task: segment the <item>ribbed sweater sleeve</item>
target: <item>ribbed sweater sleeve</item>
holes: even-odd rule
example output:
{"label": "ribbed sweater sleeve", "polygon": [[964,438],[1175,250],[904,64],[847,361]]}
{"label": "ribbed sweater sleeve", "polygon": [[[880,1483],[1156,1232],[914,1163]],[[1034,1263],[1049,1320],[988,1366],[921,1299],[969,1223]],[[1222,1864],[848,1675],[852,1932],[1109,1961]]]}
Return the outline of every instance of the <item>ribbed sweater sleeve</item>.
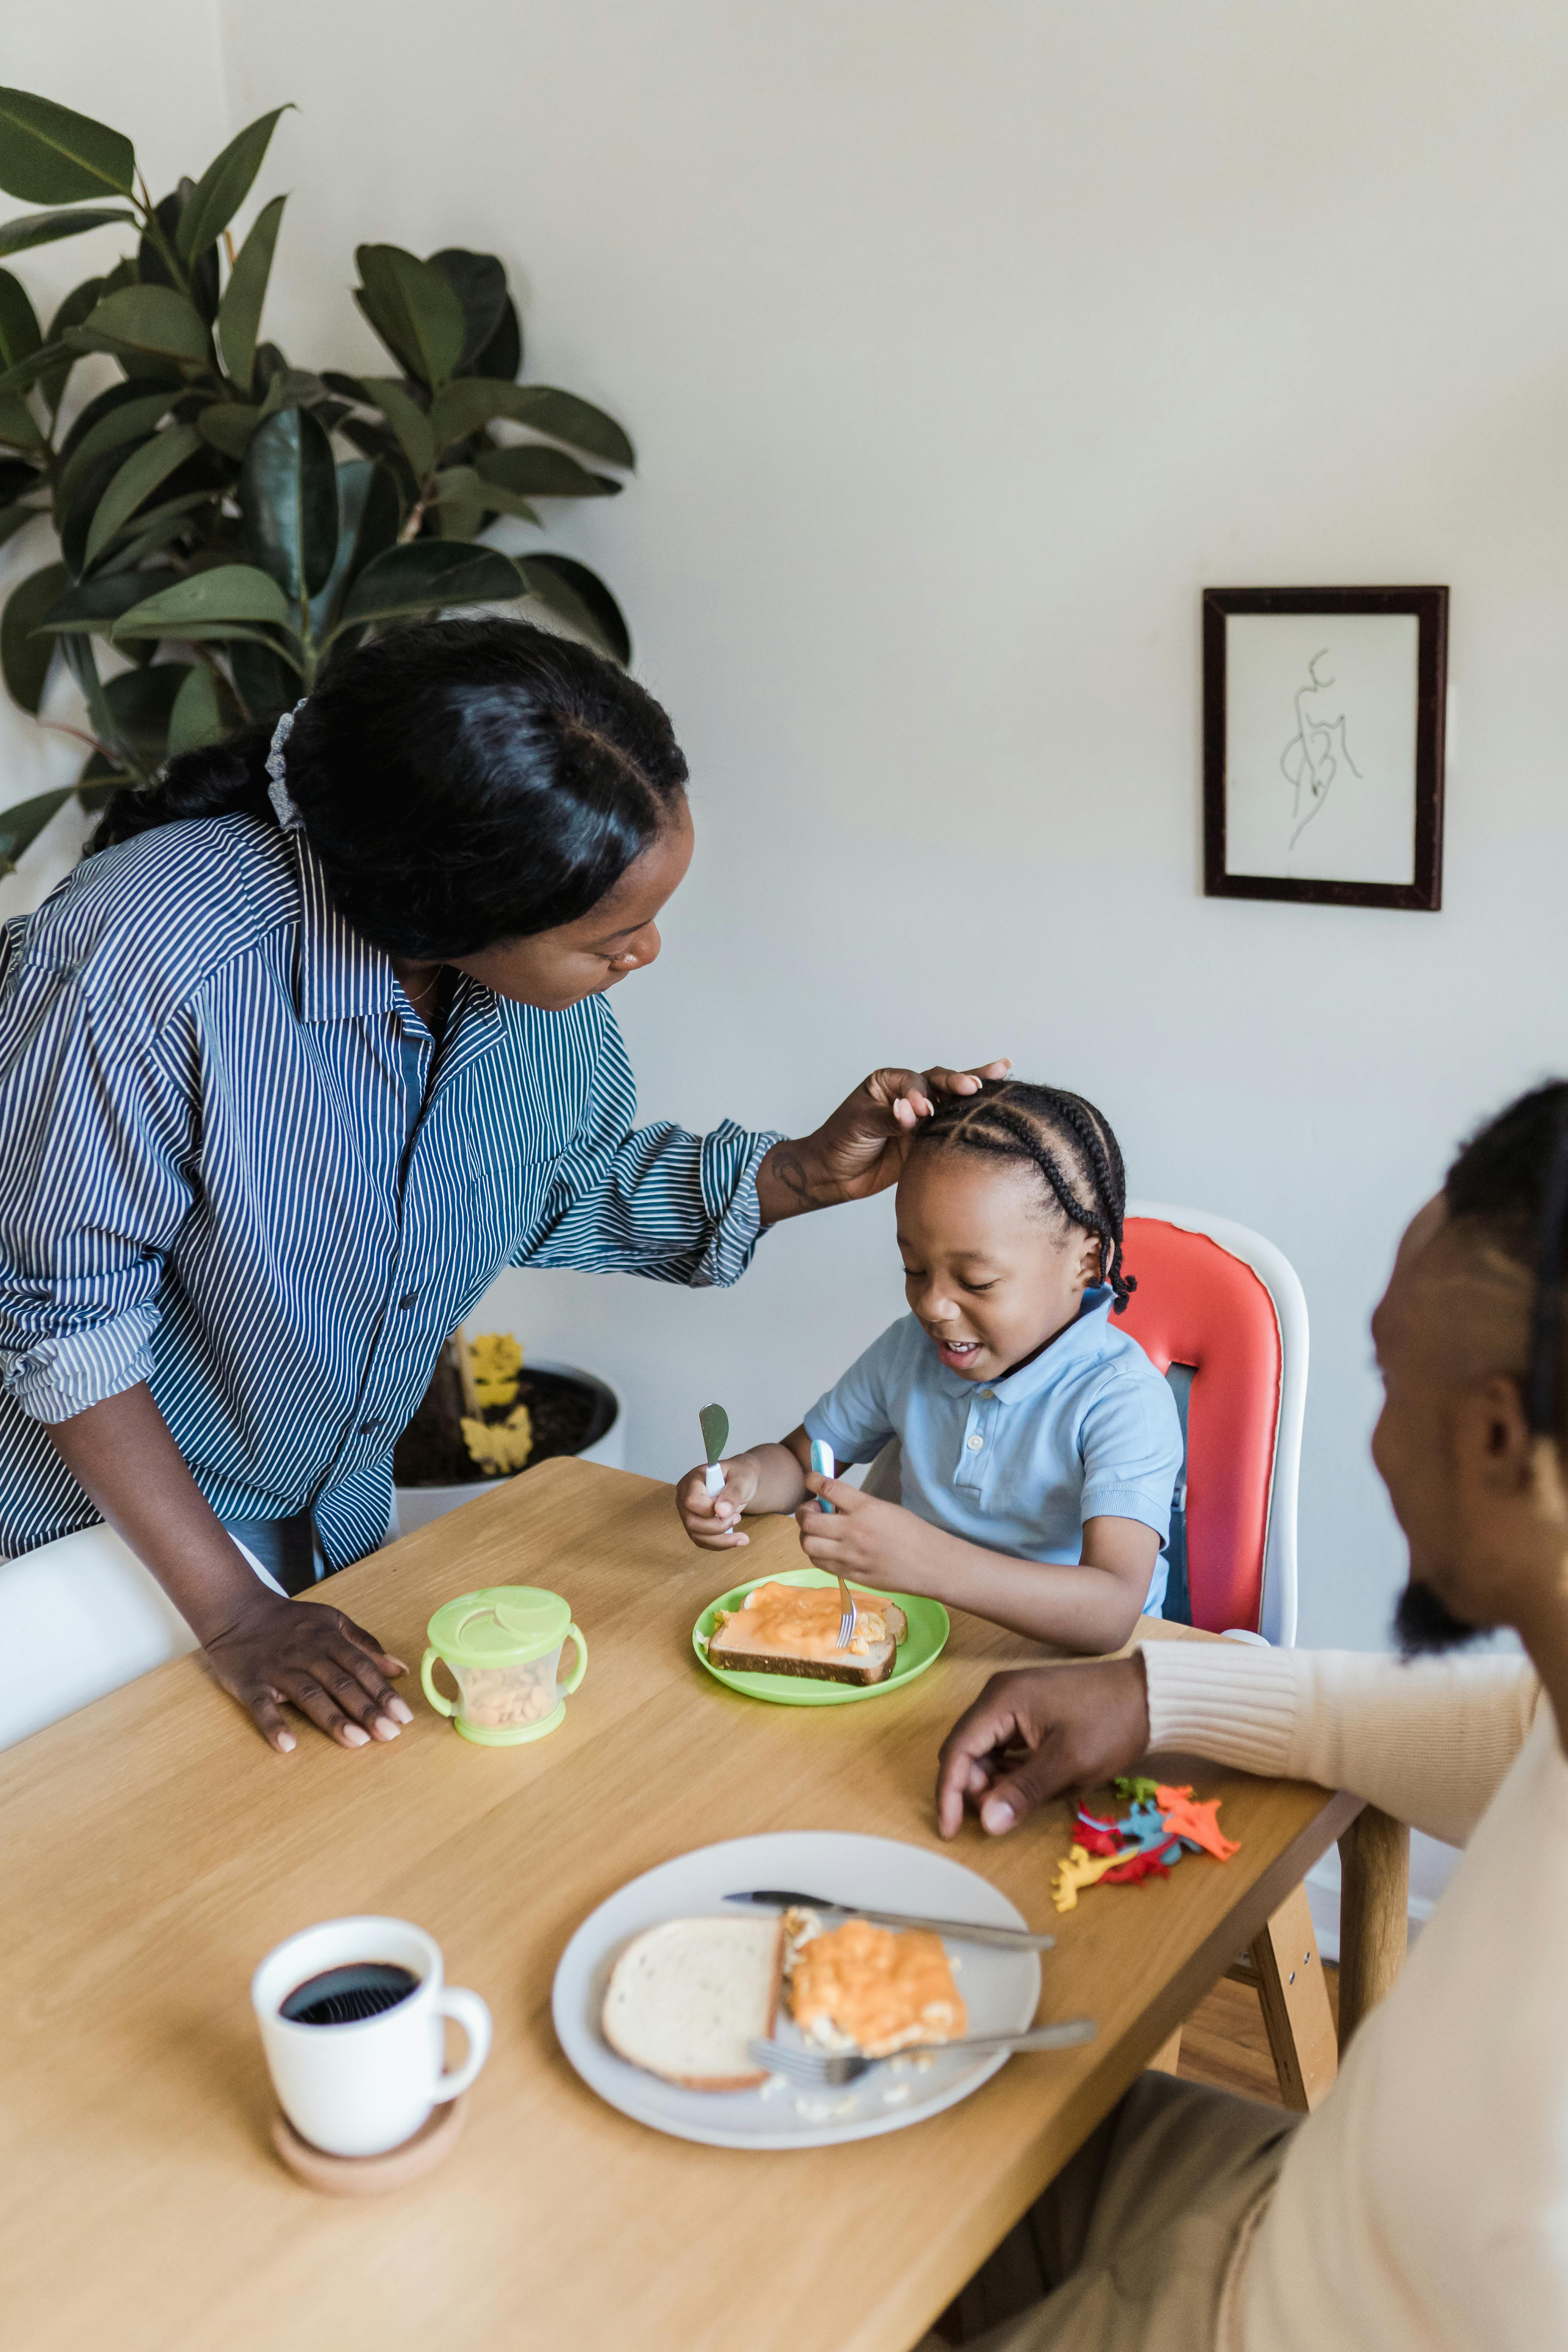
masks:
{"label": "ribbed sweater sleeve", "polygon": [[1405,1664],[1387,1655],[1259,1648],[1219,1642],[1159,1641],[1143,1645],[1152,1749],[1181,1749],[1265,1776],[1300,1779],[1349,1790],[1416,1829],[1456,1844],[1465,1843],[1525,1742],[1542,1692],[1529,1662],[1513,1657],[1446,1658]]}

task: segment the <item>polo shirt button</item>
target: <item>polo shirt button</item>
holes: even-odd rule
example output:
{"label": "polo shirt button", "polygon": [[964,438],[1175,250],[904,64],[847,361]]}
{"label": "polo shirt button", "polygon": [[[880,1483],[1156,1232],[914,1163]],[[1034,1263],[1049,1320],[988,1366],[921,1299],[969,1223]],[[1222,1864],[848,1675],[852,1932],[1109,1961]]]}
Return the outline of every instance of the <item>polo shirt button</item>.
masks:
{"label": "polo shirt button", "polygon": [[970,1436],[967,1440],[968,1448],[972,1453],[982,1449],[984,1442],[982,1436],[977,1433]]}

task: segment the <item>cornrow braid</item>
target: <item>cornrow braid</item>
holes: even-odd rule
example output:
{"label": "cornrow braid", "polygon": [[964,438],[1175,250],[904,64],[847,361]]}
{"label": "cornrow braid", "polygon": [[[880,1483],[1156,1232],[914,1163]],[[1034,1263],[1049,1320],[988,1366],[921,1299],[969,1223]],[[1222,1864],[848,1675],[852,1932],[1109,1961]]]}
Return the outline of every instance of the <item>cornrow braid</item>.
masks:
{"label": "cornrow braid", "polygon": [[914,1147],[963,1150],[1031,1162],[1038,1171],[1055,1203],[1070,1223],[1099,1237],[1101,1246],[1101,1279],[1112,1291],[1113,1312],[1123,1312],[1137,1281],[1126,1274],[1121,1261],[1126,1177],[1120,1146],[1106,1118],[1088,1100],[1068,1091],[1012,1079],[983,1082],[979,1094],[949,1099],[914,1131]]}

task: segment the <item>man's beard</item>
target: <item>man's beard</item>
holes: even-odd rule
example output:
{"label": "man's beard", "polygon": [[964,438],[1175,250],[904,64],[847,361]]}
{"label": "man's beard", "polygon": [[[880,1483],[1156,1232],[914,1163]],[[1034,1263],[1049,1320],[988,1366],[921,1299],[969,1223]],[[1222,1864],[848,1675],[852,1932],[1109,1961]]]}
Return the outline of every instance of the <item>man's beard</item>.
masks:
{"label": "man's beard", "polygon": [[1431,1586],[1420,1579],[1412,1578],[1401,1594],[1394,1617],[1394,1631],[1403,1657],[1409,1660],[1418,1655],[1438,1653],[1459,1647],[1479,1639],[1483,1631],[1455,1616]]}

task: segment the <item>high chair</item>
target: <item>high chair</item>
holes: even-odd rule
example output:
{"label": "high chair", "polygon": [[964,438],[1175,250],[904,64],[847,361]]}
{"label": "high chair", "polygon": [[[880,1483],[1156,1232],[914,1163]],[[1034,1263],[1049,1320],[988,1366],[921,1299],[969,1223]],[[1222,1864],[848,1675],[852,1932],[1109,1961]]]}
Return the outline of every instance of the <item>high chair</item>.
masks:
{"label": "high chair", "polygon": [[[1228,1220],[1160,1203],[1131,1202],[1124,1224],[1125,1258],[1139,1285],[1119,1323],[1139,1341],[1176,1393],[1185,1450],[1173,1516],[1165,1616],[1213,1633],[1293,1646],[1297,1622],[1297,1500],[1308,1364],[1308,1315],[1301,1284],[1284,1255],[1263,1236]],[[1338,2071],[1336,2035],[1304,1885],[1299,1887],[1229,1975],[1258,1991],[1282,2099],[1288,2107],[1308,2111],[1321,2101]],[[1342,1949],[1341,2042],[1377,1995],[1352,1949]],[[1361,1845],[1401,1835],[1394,1825],[1371,1815],[1349,1833]],[[1154,2062],[1173,2073],[1179,2051],[1179,2032]]]}

